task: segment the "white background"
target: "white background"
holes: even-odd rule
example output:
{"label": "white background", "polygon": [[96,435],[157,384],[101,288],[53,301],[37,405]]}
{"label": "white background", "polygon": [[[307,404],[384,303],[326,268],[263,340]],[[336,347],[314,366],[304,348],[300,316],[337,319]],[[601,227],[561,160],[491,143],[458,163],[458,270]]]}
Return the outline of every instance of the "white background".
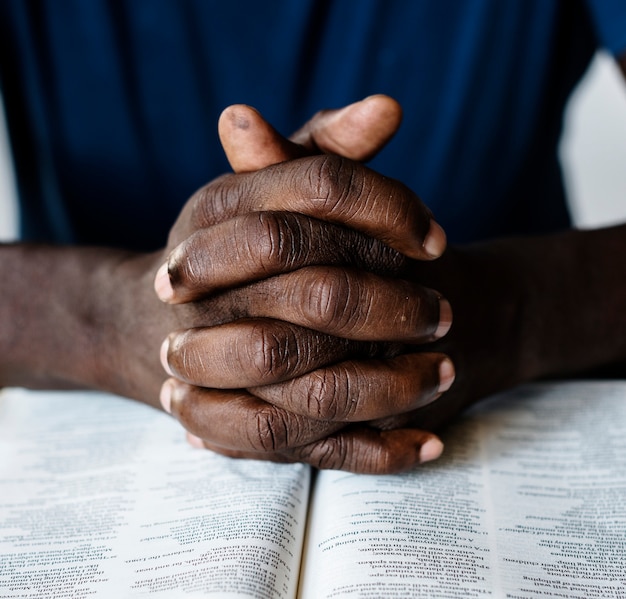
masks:
{"label": "white background", "polygon": [[[598,54],[586,77],[573,97],[566,118],[566,126],[561,152],[574,219],[579,227],[592,227],[626,221],[626,85],[617,66],[611,58],[604,54]],[[9,240],[15,238],[17,223],[13,177],[6,137],[6,129],[3,118],[0,122],[0,240]]]}

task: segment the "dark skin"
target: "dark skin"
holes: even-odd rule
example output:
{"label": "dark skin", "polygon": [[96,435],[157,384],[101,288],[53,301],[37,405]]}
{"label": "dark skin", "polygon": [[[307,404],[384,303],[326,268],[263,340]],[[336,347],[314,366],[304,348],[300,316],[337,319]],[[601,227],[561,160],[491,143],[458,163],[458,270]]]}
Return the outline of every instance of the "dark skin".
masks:
{"label": "dark skin", "polygon": [[[102,249],[60,249],[20,246],[3,247],[2,273],[8,298],[0,307],[3,358],[0,373],[1,384],[46,387],[87,386],[111,391],[153,403],[164,380],[155,349],[170,332],[209,327],[221,342],[209,342],[190,334],[172,336],[164,354],[175,377],[164,385],[164,404],[205,445],[225,454],[285,461],[300,460],[319,466],[366,472],[390,472],[406,469],[439,453],[436,438],[426,431],[442,424],[468,404],[488,394],[534,378],[576,373],[626,361],[626,267],[617,260],[597,258],[624,255],[626,227],[532,239],[514,239],[461,248],[451,248],[437,261],[422,251],[425,236],[434,230],[434,250],[443,249],[443,242],[418,202],[388,180],[346,160],[311,157],[267,168],[263,166],[294,157],[288,142],[274,138],[266,128],[247,127],[244,142],[225,149],[230,157],[242,155],[242,165],[233,164],[234,170],[256,172],[215,182],[204,197],[210,209],[197,210],[198,196],[184,210],[163,253],[140,255]],[[155,273],[174,248],[201,230],[217,229],[236,217],[241,235],[267,225],[249,214],[261,210],[269,223],[277,211],[303,210],[302,206],[284,205],[277,179],[310,185],[311,168],[335,182],[346,176],[358,198],[379,198],[371,210],[351,212],[355,194],[343,208],[327,201],[304,216],[281,216],[279,240],[304,231],[326,236],[323,248],[287,246],[298,259],[272,261],[271,244],[265,248],[258,274],[259,255],[244,256],[245,269],[232,268],[234,280],[220,281],[221,292],[202,288],[182,265],[186,263],[186,249],[170,265],[173,297],[159,289],[164,299],[184,302],[173,307],[158,301],[151,289]],[[335,148],[317,139],[320,132],[333,130],[321,117],[319,129],[305,132],[297,156],[318,148],[360,160],[379,148],[382,142],[355,156],[344,138]],[[229,256],[219,249],[234,229],[201,234],[206,255],[227,261]],[[236,360],[237,369],[218,368],[221,389],[206,390],[202,364],[212,364],[221,351],[223,367]],[[255,203],[239,202],[249,194],[251,177],[271,193],[255,194]],[[432,339],[447,332],[449,316],[440,294],[452,304],[455,320],[448,334],[433,343]],[[296,293],[307,279],[317,289],[314,297],[304,298]],[[256,147],[255,156],[270,154],[259,164],[247,159],[241,147]],[[456,379],[448,391],[440,393],[451,381],[446,354],[453,361]],[[346,304],[361,309],[356,320],[344,317]],[[251,376],[242,383],[241,367]],[[341,253],[346,244],[357,249]],[[234,199],[235,211],[224,198]]]}
{"label": "dark skin", "polygon": [[[595,242],[617,249],[623,241],[623,228],[595,232],[577,232],[526,240],[516,239],[462,248],[450,248],[441,259],[432,262],[416,261],[401,256],[394,262],[395,276],[405,280],[416,280],[441,291],[456,304],[454,325],[444,340],[424,346],[405,345],[398,349],[403,355],[391,360],[347,361],[283,382],[284,372],[267,373],[263,381],[280,381],[238,392],[235,397],[172,382],[175,402],[167,405],[187,428],[204,440],[195,442],[230,455],[281,460],[311,459],[308,451],[326,457],[323,466],[355,469],[348,449],[352,440],[380,434],[371,427],[386,429],[436,429],[465,406],[476,399],[526,380],[557,374],[569,375],[611,361],[612,345],[601,342],[619,323],[606,319],[607,329],[587,327],[577,311],[591,299],[608,315],[618,314],[626,301],[623,294],[589,293],[593,289],[601,290],[604,276],[616,281],[623,280],[624,268],[618,263],[599,271],[595,259],[590,260]],[[250,395],[262,398],[292,414],[338,422],[368,422],[368,427],[352,425],[339,433],[295,448],[286,447],[291,439],[296,446],[302,442],[302,420],[292,419],[280,412],[272,426],[280,432],[269,437],[279,447],[267,445],[262,452],[231,448],[217,430],[202,423],[220,422],[220,401],[236,401],[255,415],[259,405]],[[205,387],[218,376],[203,364],[216,364],[221,376],[233,377],[220,385],[235,387],[241,380],[241,370],[224,375],[224,364],[207,343],[200,352],[200,343],[179,339],[169,353],[169,367],[186,382]],[[452,357],[459,374],[451,390],[432,403],[439,395],[405,393],[418,387],[412,378],[432,350],[444,351]],[[409,443],[406,439],[395,459],[384,462],[384,472],[405,468]],[[577,341],[580,333],[606,352],[595,355]],[[185,253],[178,252],[172,257],[171,271],[177,272],[177,262],[185,263]],[[369,463],[382,463],[371,458],[356,465],[360,471],[369,471]],[[191,299],[188,286],[182,285],[180,301]],[[291,351],[303,361],[310,357],[307,351]],[[490,297],[499,298],[497,309],[484,300]],[[385,335],[389,325],[382,320],[378,334]],[[178,302],[176,285],[169,300]],[[201,280],[215,280],[214,273],[209,273]],[[387,412],[387,416],[366,410],[379,409]],[[618,343],[618,353],[624,357],[624,347]],[[184,347],[193,348],[181,359]],[[281,318],[289,318],[281,305]],[[508,355],[501,353],[504,347],[511,349]],[[249,139],[251,126],[244,128]],[[201,355],[202,365],[193,359]],[[581,276],[590,285],[581,285]],[[367,332],[371,339],[377,331]],[[411,406],[409,396],[418,404]],[[571,326],[579,320],[580,328]],[[564,352],[565,347],[577,350]],[[392,285],[387,279],[385,289]]]}
{"label": "dark skin", "polygon": [[[161,252],[145,255],[100,248],[56,248],[20,245],[4,246],[7,268],[3,273],[7,291],[1,310],[3,354],[0,378],[3,384],[45,388],[84,387],[102,389],[157,404],[159,391],[166,376],[159,362],[158,347],[170,331],[224,325],[240,319],[258,317],[266,309],[268,292],[284,299],[294,282],[279,278],[227,291],[206,299],[170,307],[157,299],[152,285],[156,271],[176,245],[213,224],[233,218],[249,219],[250,211],[308,210],[315,218],[316,233],[323,233],[337,249],[346,240],[346,225],[365,230],[369,235],[350,233],[356,257],[346,254],[357,268],[364,264],[384,273],[397,259],[397,251],[390,251],[375,235],[418,258],[431,259],[445,248],[445,236],[413,193],[396,182],[385,183],[384,193],[394,190],[394,197],[383,206],[371,191],[384,178],[344,159],[315,156],[246,175],[223,177],[197,193],[188,203],[171,231],[169,246]],[[276,437],[272,425],[293,416],[262,401],[256,408],[232,400],[231,394],[215,408],[222,411],[220,433],[232,428],[232,437],[227,437],[225,450],[252,449],[267,453],[266,439]],[[354,158],[362,158],[381,147],[397,125],[399,111],[394,101],[379,98],[354,106],[346,112],[320,114],[312,122],[326,131],[342,132],[354,117],[359,129],[370,132],[370,141],[360,138]],[[312,357],[322,342],[323,332],[313,337],[304,328],[265,318],[253,326],[253,337],[246,340],[242,355],[257,361],[252,370],[274,355],[271,342],[291,326],[295,347],[308,334]],[[439,295],[417,286],[410,303],[423,303],[425,308],[408,313],[419,330],[410,337],[426,339],[438,334],[440,303]],[[358,356],[392,356],[394,351],[367,340],[368,314],[362,313],[363,332],[353,341],[339,341],[327,333],[326,346],[336,359]],[[421,448],[436,437],[430,433],[412,430],[393,434],[385,444],[368,436],[354,441],[359,454],[366,455],[374,445],[384,454],[399,451],[397,437],[414,443],[414,461],[425,458]],[[290,436],[285,445],[323,439],[344,424],[297,417],[302,433]],[[354,209],[354,197],[328,179],[328,169],[340,167],[363,184],[358,192],[364,194],[358,211]],[[421,367],[417,391],[431,393],[444,355],[433,356]],[[309,318],[325,320],[317,328],[337,326],[325,315],[312,311]],[[308,208],[303,204],[311,197],[320,198],[326,185],[329,198]],[[366,293],[380,293],[380,280],[366,281]],[[386,297],[392,302],[405,302],[405,287]],[[399,322],[390,334],[407,337],[407,324]],[[320,138],[316,143],[324,150],[334,150]],[[314,253],[303,264],[320,262]],[[37,281],[38,294],[33,294],[31,281]],[[329,114],[335,114],[333,123],[324,123]],[[271,219],[271,212],[264,212],[263,223]],[[372,276],[362,274],[356,267],[353,277]],[[241,328],[250,320],[229,325]],[[295,374],[306,372],[298,365]],[[354,469],[366,469],[355,462]],[[232,339],[228,330],[225,341]]]}

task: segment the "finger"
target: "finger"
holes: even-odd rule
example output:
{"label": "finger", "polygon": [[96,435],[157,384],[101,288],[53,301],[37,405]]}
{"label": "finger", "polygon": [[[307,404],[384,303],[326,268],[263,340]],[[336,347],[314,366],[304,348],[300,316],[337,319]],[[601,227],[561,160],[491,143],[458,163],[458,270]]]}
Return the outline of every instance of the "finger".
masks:
{"label": "finger", "polygon": [[191,201],[191,222],[194,228],[209,227],[241,214],[263,211],[282,211],[298,213],[358,230],[376,238],[409,257],[426,260],[434,259],[442,254],[446,246],[445,234],[416,195],[400,182],[383,177],[358,163],[337,156],[326,155],[294,160],[270,166],[257,172],[220,178],[196,192]]}
{"label": "finger", "polygon": [[268,385],[247,389],[255,396],[293,413],[327,421],[360,422],[392,416],[420,408],[432,402],[451,386],[454,379],[454,368],[451,361],[444,355],[432,353],[415,353],[384,360],[350,360],[319,369],[282,383]]}
{"label": "finger", "polygon": [[236,173],[254,171],[276,163],[310,154],[323,153],[333,153],[358,161],[369,160],[386,144],[399,128],[402,117],[401,106],[389,96],[375,95],[340,109],[320,111],[288,140],[277,132],[254,108],[244,105],[233,105],[225,109],[219,119],[218,128],[221,143],[231,166]]}
{"label": "finger", "polygon": [[254,171],[279,162],[304,156],[310,154],[308,150],[280,135],[261,115],[257,110],[249,106],[240,104],[227,107],[220,116],[218,123],[218,132],[222,146],[233,171],[237,173]]}
{"label": "finger", "polygon": [[423,343],[436,340],[446,334],[452,324],[452,313],[449,302],[443,298],[435,291],[401,279],[390,279],[362,271],[336,267],[314,266],[268,279],[227,292],[228,300],[238,306],[241,316],[278,319],[321,332],[349,339],[368,341],[391,341],[411,343]]}
{"label": "finger", "polygon": [[369,97],[340,109],[320,111],[299,130],[290,137],[292,141],[314,152],[334,153],[358,161],[367,161],[380,151],[399,129],[402,119],[402,109],[399,103],[389,96],[378,94]]}
{"label": "finger", "polygon": [[161,347],[161,361],[167,372],[188,383],[200,386],[222,389],[250,387],[282,381],[301,375],[311,370],[355,355],[369,357],[381,351],[376,344],[368,342],[362,343],[336,338],[278,320],[258,319],[254,320],[240,320],[215,327],[190,329],[170,334]]}
{"label": "finger", "polygon": [[175,248],[157,274],[155,281],[155,289],[161,300],[170,303],[182,303],[196,300],[221,288],[227,288],[299,269],[305,266],[331,264],[351,266],[382,274],[398,274],[407,264],[407,259],[401,254],[379,241],[347,228],[329,224],[297,214],[281,212],[256,212],[235,218],[206,229],[200,229]]}
{"label": "finger", "polygon": [[362,474],[391,474],[407,471],[418,465],[438,458],[443,450],[443,444],[437,436],[427,431],[412,429],[399,429],[391,431],[382,431],[365,427],[359,427],[340,431],[305,446],[296,448],[288,452],[281,452],[296,461],[304,462],[320,469],[342,470]]}
{"label": "finger", "polygon": [[399,429],[391,431],[382,431],[363,427],[342,430],[329,436],[304,446],[277,452],[268,452],[264,453],[236,450],[222,447],[194,436],[188,439],[193,446],[207,448],[232,458],[266,460],[282,463],[304,462],[320,469],[330,469],[347,471],[362,474],[392,474],[407,471],[419,465],[435,460],[441,456],[444,447],[439,437],[429,432],[415,429]]}
{"label": "finger", "polygon": [[206,389],[184,383],[173,378],[165,382],[161,391],[161,402],[164,408],[178,420],[191,434],[215,445],[231,450],[247,452],[271,453],[311,443],[337,431],[343,424],[314,420],[290,413],[252,396],[243,390],[228,390]]}

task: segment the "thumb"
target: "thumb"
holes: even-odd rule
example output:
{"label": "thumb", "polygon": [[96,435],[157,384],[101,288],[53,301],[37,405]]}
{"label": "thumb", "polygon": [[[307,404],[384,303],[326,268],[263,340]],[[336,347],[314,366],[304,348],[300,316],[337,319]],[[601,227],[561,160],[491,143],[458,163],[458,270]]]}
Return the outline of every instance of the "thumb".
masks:
{"label": "thumb", "polygon": [[255,171],[280,162],[305,156],[312,153],[301,146],[288,140],[275,130],[261,115],[257,110],[249,106],[241,104],[228,106],[222,113],[218,122],[218,132],[222,146],[232,168],[237,173]]}
{"label": "thumb", "polygon": [[218,130],[221,142],[231,166],[235,172],[253,171],[279,162],[317,153],[333,153],[358,161],[369,160],[388,142],[398,129],[402,118],[401,106],[389,96],[375,95],[340,109],[320,111],[289,139],[282,136],[253,108],[245,105],[233,105],[225,109],[219,119]]}
{"label": "thumb", "polygon": [[380,94],[369,97],[340,109],[320,111],[290,138],[294,142],[301,145],[312,153],[333,153],[357,161],[367,161],[374,157],[394,135],[400,126],[402,118],[402,110],[400,104],[391,97]]}

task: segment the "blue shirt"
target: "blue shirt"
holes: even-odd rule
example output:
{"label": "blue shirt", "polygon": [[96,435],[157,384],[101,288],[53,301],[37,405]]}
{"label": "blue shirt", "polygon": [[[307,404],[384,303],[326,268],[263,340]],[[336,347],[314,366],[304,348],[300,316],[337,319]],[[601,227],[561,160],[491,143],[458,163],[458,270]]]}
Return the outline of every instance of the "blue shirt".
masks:
{"label": "blue shirt", "polygon": [[420,195],[455,242],[557,230],[569,225],[557,154],[564,103],[599,45],[617,54],[626,50],[626,2],[619,0],[320,0],[219,1],[201,0],[55,0],[3,0],[0,4],[0,74],[17,174],[24,239],[70,243],[106,244],[139,249],[160,248],[182,205],[196,188],[228,169],[215,132],[220,110],[232,103],[254,104],[283,134],[291,133],[320,108],[341,106],[374,93],[387,93],[402,102],[405,116],[400,133],[372,164],[375,169],[405,182]]}

